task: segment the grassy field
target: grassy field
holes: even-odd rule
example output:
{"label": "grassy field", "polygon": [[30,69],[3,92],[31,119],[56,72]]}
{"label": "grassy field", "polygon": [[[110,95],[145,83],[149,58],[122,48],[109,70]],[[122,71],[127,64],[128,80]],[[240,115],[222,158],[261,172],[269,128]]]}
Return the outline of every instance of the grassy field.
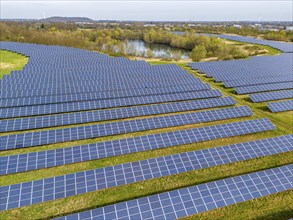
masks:
{"label": "grassy field", "polygon": [[[218,166],[149,180],[74,196],[57,200],[6,211],[0,213],[0,219],[47,219],[68,214],[145,196],[202,183],[271,168],[292,163],[293,161],[293,151],[281,154],[275,155]],[[78,141],[21,149],[0,152],[0,156],[31,152],[97,142],[150,134],[219,124],[258,118],[269,118],[276,126],[276,130],[253,134],[204,142],[148,151],[84,162],[15,174],[0,177],[0,185],[5,185],[55,176],[91,169],[108,166],[150,158],[207,148],[217,147],[225,145],[292,133],[293,112],[277,113],[272,113],[267,109],[263,103],[257,104],[250,102],[246,95],[236,95],[232,89],[225,89],[221,83],[216,83],[195,71],[190,70],[184,63],[179,63],[178,65],[203,81],[209,83],[214,89],[220,89],[224,96],[232,96],[237,102],[236,106],[245,105],[249,106],[252,110],[254,114],[250,117],[182,126],[178,127],[167,128],[121,135]],[[291,192],[284,192],[249,201],[188,217],[185,219],[287,219],[292,216],[292,209]],[[3,56],[11,57],[11,54],[1,52]],[[170,62],[161,62],[151,62],[157,65]],[[14,59],[10,58],[11,63],[18,63]],[[134,119],[147,117],[131,118]],[[19,59],[18,54],[16,59]]]}
{"label": "grassy field", "polygon": [[13,70],[21,70],[26,63],[28,62],[28,58],[22,55],[15,53],[10,52],[8,51],[0,50],[0,79],[6,74],[11,74],[9,73]]}
{"label": "grassy field", "polygon": [[281,53],[281,51],[275,48],[270,47],[270,46],[255,44],[242,42],[236,41],[231,40],[223,39],[223,41],[229,44],[230,44],[240,47],[238,48],[246,49],[246,50],[251,52],[252,53],[256,52],[257,54],[258,50],[262,50],[266,53],[264,53],[260,55],[265,55],[270,56],[277,55]]}

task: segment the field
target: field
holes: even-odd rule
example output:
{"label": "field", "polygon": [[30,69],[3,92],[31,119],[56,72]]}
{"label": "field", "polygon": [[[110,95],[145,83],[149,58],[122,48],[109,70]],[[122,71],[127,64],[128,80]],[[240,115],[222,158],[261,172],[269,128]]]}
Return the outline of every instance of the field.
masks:
{"label": "field", "polygon": [[[293,125],[293,111],[278,113],[271,113],[264,103],[256,104],[251,102],[247,95],[236,95],[234,89],[226,89],[222,83],[216,83],[212,80],[187,67],[185,63],[167,62],[158,62],[154,61],[150,63],[154,65],[159,65],[163,63],[174,63],[203,81],[208,83],[212,88],[220,90],[224,95],[233,97],[237,103],[236,106],[248,105],[253,112],[253,116],[249,117],[181,126],[112,136],[50,145],[4,151],[0,151],[0,156],[4,156],[37,151],[98,142],[158,133],[178,130],[233,122],[248,119],[269,118],[277,128],[275,130],[246,135],[220,139],[215,141],[210,141],[142,152],[73,164],[26,172],[2,176],[0,178],[0,182],[1,186],[45,178],[91,169],[162,156],[203,149],[216,147],[259,139],[279,136],[292,133]],[[129,200],[180,188],[248,173],[276,167],[288,164],[293,163],[293,151],[286,153],[217,166],[149,180],[97,191],[70,197],[23,207],[6,211],[0,213],[0,219],[47,219],[94,208]],[[292,215],[293,206],[292,201],[292,191],[286,191],[257,199],[210,211],[185,218],[188,219],[282,219],[289,219]],[[6,74],[13,70],[17,70],[21,69],[28,59],[20,55],[5,51],[1,51],[1,75]],[[154,116],[147,116],[145,117],[135,117],[130,119],[133,120],[140,118],[150,118]],[[0,135],[16,134],[25,132],[11,132]],[[128,120],[128,118],[123,120],[117,120],[107,121],[107,123]],[[74,126],[54,127],[54,129],[68,127],[75,127]],[[87,123],[88,125],[101,123]]]}
{"label": "field", "polygon": [[8,74],[13,70],[21,70],[24,65],[28,62],[28,58],[25,57],[19,54],[9,52],[0,50],[0,79],[2,78],[4,74]]}

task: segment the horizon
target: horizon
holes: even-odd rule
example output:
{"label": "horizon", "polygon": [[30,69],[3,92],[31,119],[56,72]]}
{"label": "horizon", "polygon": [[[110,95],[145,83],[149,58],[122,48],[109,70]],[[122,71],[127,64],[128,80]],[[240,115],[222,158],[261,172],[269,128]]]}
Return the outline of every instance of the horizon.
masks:
{"label": "horizon", "polygon": [[34,20],[39,21],[44,19],[55,18],[83,18],[90,19],[96,22],[106,21],[125,22],[168,22],[173,23],[171,22],[178,23],[184,23],[182,22],[188,23],[186,22],[195,23],[211,23],[216,22],[220,23],[239,22],[239,23],[244,22],[257,22],[262,23],[273,22],[278,23],[287,22],[291,22],[293,25],[293,21],[289,20],[265,20],[261,21],[251,20],[237,20],[239,21],[233,20],[229,20],[225,21],[213,20],[207,21],[201,20],[199,21],[193,20],[186,21],[182,20],[133,20],[109,19],[93,19],[88,17],[82,16],[66,16],[54,15],[49,17],[43,18],[0,18],[0,20]]}

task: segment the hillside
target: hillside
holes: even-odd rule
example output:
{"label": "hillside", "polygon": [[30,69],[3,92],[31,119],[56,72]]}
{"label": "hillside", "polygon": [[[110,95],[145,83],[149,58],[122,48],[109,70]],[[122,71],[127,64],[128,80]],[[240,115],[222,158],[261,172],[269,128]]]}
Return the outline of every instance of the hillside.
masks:
{"label": "hillside", "polygon": [[41,22],[85,22],[92,23],[95,21],[91,19],[86,17],[59,17],[55,16],[57,17],[51,17],[43,19],[38,20]]}

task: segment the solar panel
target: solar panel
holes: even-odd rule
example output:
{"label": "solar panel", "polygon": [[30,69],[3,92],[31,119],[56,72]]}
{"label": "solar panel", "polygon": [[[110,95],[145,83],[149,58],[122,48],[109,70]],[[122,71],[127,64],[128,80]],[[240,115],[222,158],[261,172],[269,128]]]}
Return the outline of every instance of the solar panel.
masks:
{"label": "solar panel", "polygon": [[293,89],[293,82],[285,82],[283,83],[267,84],[252,86],[236,87],[235,89],[238,94],[244,94],[260,92],[271,91],[281,90],[288,89]]}
{"label": "solar panel", "polygon": [[84,101],[106,99],[123,98],[128,97],[145,96],[152,95],[165,94],[185,92],[205,90],[209,90],[210,86],[207,84],[196,84],[192,86],[180,87],[153,88],[151,89],[129,90],[111,92],[93,93],[83,93],[67,94],[51,96],[38,96],[32,97],[20,98],[0,99],[0,106],[3,107],[29,106],[32,105],[48,104],[69,102]]}
{"label": "solar panel", "polygon": [[[204,73],[207,77],[212,77],[217,82],[222,82],[226,88],[236,87],[236,89],[241,94],[253,92],[268,91],[278,90],[283,89],[292,88],[293,78],[292,72],[293,66],[293,55],[291,52],[286,54],[281,54],[277,56],[254,56],[249,59],[241,60],[218,61],[204,62],[199,62],[189,63],[188,66],[192,68],[200,71],[200,73]],[[238,88],[237,87],[247,87],[246,89]]]}
{"label": "solar panel", "polygon": [[293,100],[288,100],[288,101],[272,102],[267,103],[268,108],[273,112],[281,112],[293,110]]}
{"label": "solar panel", "polygon": [[223,207],[245,201],[292,189],[293,185],[291,180],[293,165],[284,166],[234,177],[198,185],[157,194],[150,196],[128,201],[102,207],[58,218],[58,220],[75,220],[98,219],[176,219],[195,214]]}
{"label": "solar panel", "polygon": [[263,131],[273,130],[276,127],[267,119],[257,119],[255,120],[249,120],[245,121],[191,129],[149,135],[97,143],[71,147],[35,152],[24,154],[1,157],[1,174],[20,172],[57,166],[92,160],[138,152],[163,148],[212,140],[228,137],[255,133]]}
{"label": "solar panel", "polygon": [[238,41],[251,43],[256,44],[266,45],[271,47],[276,48],[286,53],[292,53],[293,51],[293,44],[285,42],[268,40],[255,38],[254,37],[240,36],[221,34],[220,34],[215,35],[221,38]]}
{"label": "solar panel", "polygon": [[158,117],[125,121],[102,124],[61,129],[27,133],[12,135],[0,136],[0,141],[2,144],[0,150],[4,150],[28,147],[72,141],[115,135],[148,130],[170,127],[206,122],[240,117],[251,116],[252,113],[248,106],[242,106],[240,107],[235,107],[216,110],[203,111],[199,112]]}
{"label": "solar panel", "polygon": [[[13,92],[10,91],[1,93],[0,96],[2,99],[17,98],[41,96],[55,96],[73,94],[94,93],[98,93],[100,94],[100,98],[109,98],[114,97],[116,98],[130,96],[130,94],[134,94],[137,95],[140,93],[148,93],[152,91],[169,90],[174,89],[174,86],[170,87],[156,88],[143,88],[127,90],[110,91],[102,92],[98,90],[96,86],[82,86],[84,87],[70,88],[47,89],[33,90],[17,90]],[[205,84],[198,84],[200,83],[190,86],[185,86],[183,87],[187,89],[188,92],[191,89],[197,90],[201,90],[200,88]],[[175,87],[178,88],[183,88],[181,87]]]}
{"label": "solar panel", "polygon": [[238,87],[254,85],[272,84],[276,83],[289,82],[293,83],[292,76],[284,76],[282,77],[273,77],[267,78],[249,79],[244,79],[237,81],[225,81],[223,82],[225,87],[227,88]]}
{"label": "solar panel", "polygon": [[[178,154],[123,164],[75,173],[39,180],[16,184],[8,186],[0,187],[0,192],[5,191],[1,201],[0,207],[5,207],[5,210],[19,207],[61,198],[103,189],[132,183],[141,181],[180,173],[239,161],[290,151],[293,146],[293,135],[288,135],[275,138],[266,139],[221,147]],[[25,188],[17,197],[13,192]],[[8,189],[14,189],[9,192]]]}
{"label": "solar panel", "polygon": [[263,102],[273,100],[278,100],[282,99],[293,98],[293,90],[286,90],[282,91],[268,92],[264,93],[250,94],[249,97],[252,101],[256,103],[259,102]]}
{"label": "solar panel", "polygon": [[21,89],[13,91],[4,91],[0,94],[0,98],[4,99],[15,98],[33,97],[38,96],[54,96],[74,94],[91,93],[99,93],[99,98],[109,98],[130,97],[132,93],[134,97],[140,94],[151,94],[157,91],[157,94],[163,94],[168,92],[166,91],[172,91],[179,90],[177,91],[183,90],[181,91],[187,90],[185,91],[204,90],[207,86],[207,84],[197,83],[196,84],[181,86],[175,85],[158,88],[140,88],[126,89],[111,91],[101,91],[95,86],[94,86],[66,87],[57,88],[53,89],[23,90]]}
{"label": "solar panel", "polygon": [[[139,100],[120,100],[120,102],[131,104],[137,105],[154,103],[149,100],[145,103],[140,96],[147,96],[152,95],[152,99],[156,99],[156,102],[166,101],[165,98],[170,99],[172,101],[185,100],[182,96],[179,98],[177,93],[206,90],[210,89],[209,85],[203,84],[200,80],[178,66],[173,64],[169,65],[151,65],[144,61],[135,61],[119,57],[114,58],[91,51],[60,46],[51,46],[10,42],[1,42],[0,48],[22,54],[29,57],[29,61],[22,70],[17,71],[13,71],[8,75],[3,77],[0,83],[1,92],[0,97],[0,107],[10,107],[70,102],[80,102],[75,105],[81,106],[86,105],[91,106],[88,110],[94,109],[93,106],[99,106],[99,104],[89,103],[86,101],[104,99],[114,99],[130,97],[138,97]],[[110,107],[113,103],[115,107],[120,107],[119,101],[112,100],[101,104]],[[63,106],[50,106],[36,108],[46,108],[45,114],[50,114],[50,108],[58,108],[62,109]],[[176,94],[178,98],[168,96],[159,98],[154,96],[160,94],[171,94]],[[20,111],[20,109],[0,110],[3,111]],[[21,109],[29,114],[34,110]],[[20,114],[14,117],[25,116],[29,116]],[[84,100],[86,103],[79,103]]]}
{"label": "solar panel", "polygon": [[[184,80],[178,81],[175,80],[171,81],[163,81],[163,80],[159,82],[144,82],[146,81],[141,82],[133,81],[135,80],[122,81],[118,84],[113,84],[110,80],[106,83],[104,82],[100,82],[102,83],[97,85],[97,81],[90,81],[84,86],[92,86],[96,85],[99,91],[106,91],[127,90],[137,88],[157,88],[173,86],[177,85],[178,86],[190,86],[199,83],[201,83],[199,79],[195,78],[192,79],[190,79],[183,81]],[[8,84],[0,85],[0,89],[13,92],[15,90],[19,89],[24,90],[47,89],[55,89],[63,87],[67,88],[72,88],[79,87],[80,83],[78,82],[66,84],[63,82],[55,82],[51,85],[47,83],[47,85],[44,81],[44,84],[39,84],[35,83],[20,85],[22,84],[10,85]]]}
{"label": "solar panel", "polygon": [[28,130],[33,129],[76,124],[85,123],[127,118],[160,114],[184,111],[203,109],[215,107],[219,107],[233,105],[237,103],[230,97],[224,97],[222,98],[217,98],[203,99],[191,101],[183,102],[177,102],[162,104],[158,104],[142,106],[138,106],[122,108],[118,108],[105,110],[100,110],[88,112],[79,112],[67,114],[59,114],[55,115],[41,116],[30,118],[20,118],[4,120],[0,120],[0,132],[5,132],[23,130]]}
{"label": "solar panel", "polygon": [[[236,35],[222,34],[214,34],[204,33],[200,33],[200,35],[211,36],[216,36],[216,37],[230,40],[244,42],[256,44],[266,45],[277,49],[283,51],[281,52],[289,53],[293,52],[293,45],[290,43],[279,41],[268,40],[245,36]],[[171,32],[174,34],[181,35],[185,34],[185,32]]]}
{"label": "solar panel", "polygon": [[9,108],[4,108],[0,109],[0,118],[9,118],[27,116],[40,115],[69,112],[99,109],[128,106],[148,104],[159,103],[188,100],[206,98],[215,97],[219,97],[223,94],[218,90],[208,90],[204,91],[192,92],[169,94],[157,95],[152,96],[134,97],[116,99],[91,101],[77,102],[65,103],[42,105],[32,106]]}

